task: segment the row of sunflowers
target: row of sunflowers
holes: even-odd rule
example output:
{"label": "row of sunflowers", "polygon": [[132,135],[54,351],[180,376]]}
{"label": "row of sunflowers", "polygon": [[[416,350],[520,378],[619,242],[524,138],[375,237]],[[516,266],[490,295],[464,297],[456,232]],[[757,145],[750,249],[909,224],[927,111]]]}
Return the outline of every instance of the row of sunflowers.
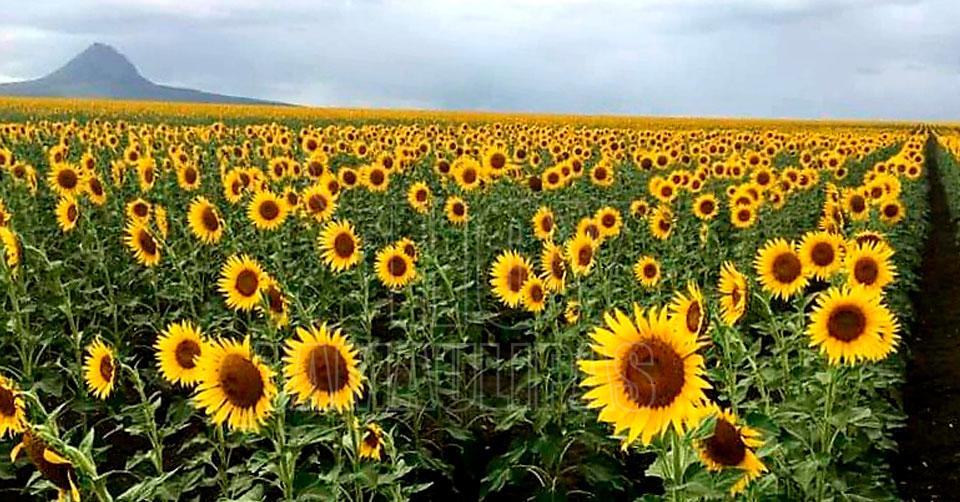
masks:
{"label": "row of sunflowers", "polygon": [[4,351],[0,356],[0,432],[12,455],[0,462],[6,493],[114,500],[430,499],[456,492],[469,497],[594,496],[691,498],[838,497],[895,498],[885,459],[894,447],[890,433],[903,420],[894,397],[903,372],[895,351],[912,317],[908,301],[926,221],[925,132],[894,126],[705,122],[673,126],[507,117],[454,120],[410,115],[255,119],[251,113],[213,122],[204,108],[167,115],[142,104],[96,116],[62,117],[80,108],[10,101],[0,131],[0,237],[3,243]]}

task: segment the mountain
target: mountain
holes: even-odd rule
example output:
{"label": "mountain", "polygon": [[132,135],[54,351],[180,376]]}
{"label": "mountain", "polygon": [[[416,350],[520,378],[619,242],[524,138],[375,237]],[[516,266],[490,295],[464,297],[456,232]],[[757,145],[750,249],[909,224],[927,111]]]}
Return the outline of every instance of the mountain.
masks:
{"label": "mountain", "polygon": [[138,100],[211,103],[254,104],[264,104],[281,105],[279,103],[249,98],[224,95],[189,89],[156,84],[142,76],[135,66],[122,54],[112,47],[101,43],[94,43],[57,70],[41,78],[26,81],[0,84],[0,95],[17,96],[84,97]]}

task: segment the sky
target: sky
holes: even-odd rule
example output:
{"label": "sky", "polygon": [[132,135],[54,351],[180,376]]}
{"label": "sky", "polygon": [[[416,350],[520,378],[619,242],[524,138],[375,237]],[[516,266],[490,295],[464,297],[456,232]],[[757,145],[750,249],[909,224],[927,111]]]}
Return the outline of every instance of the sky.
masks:
{"label": "sky", "polygon": [[306,105],[644,115],[896,119],[960,119],[960,0],[515,0],[290,0],[283,2],[240,0],[134,0],[38,1],[0,0],[0,81],[31,79],[47,74],[95,41],[110,44],[128,57],[147,78],[159,83]]}

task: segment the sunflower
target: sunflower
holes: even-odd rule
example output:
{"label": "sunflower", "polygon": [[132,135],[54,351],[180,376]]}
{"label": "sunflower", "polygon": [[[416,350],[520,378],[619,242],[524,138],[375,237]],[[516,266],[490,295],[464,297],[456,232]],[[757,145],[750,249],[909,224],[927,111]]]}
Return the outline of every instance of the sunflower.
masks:
{"label": "sunflower", "polygon": [[407,237],[405,237],[395,242],[394,246],[398,249],[402,250],[405,255],[407,255],[415,264],[418,260],[419,256],[419,251],[418,247],[414,241]]}
{"label": "sunflower", "polygon": [[277,281],[268,275],[263,288],[264,298],[266,305],[266,311],[271,320],[277,328],[282,328],[289,324],[289,303],[287,298],[284,294]]}
{"label": "sunflower", "polygon": [[156,180],[156,162],[150,157],[143,156],[137,164],[138,180],[141,192],[147,192],[152,188]]}
{"label": "sunflower", "polygon": [[544,287],[549,291],[561,293],[565,290],[565,283],[567,272],[566,260],[564,254],[563,249],[550,241],[545,242],[540,261],[541,276],[544,283]]}
{"label": "sunflower", "polygon": [[231,204],[236,204],[241,201],[247,188],[247,183],[243,181],[246,179],[249,183],[249,176],[243,170],[237,169],[233,169],[222,177],[222,182],[224,198]]}
{"label": "sunflower", "polygon": [[465,224],[469,217],[468,211],[469,209],[467,203],[461,198],[457,196],[450,196],[445,203],[445,211],[447,219],[452,223],[459,225]]}
{"label": "sunflower", "polygon": [[611,163],[605,160],[600,160],[590,171],[590,180],[594,185],[602,187],[608,187],[613,184],[615,176],[615,171]]}
{"label": "sunflower", "polygon": [[0,241],[3,245],[4,249],[5,260],[6,266],[12,269],[18,265],[20,261],[20,247],[16,233],[9,226],[2,226],[0,229]]}
{"label": "sunflower", "polygon": [[242,343],[231,340],[215,340],[205,345],[197,362],[199,378],[194,397],[195,402],[217,425],[227,422],[230,428],[235,430],[256,432],[271,414],[273,409],[273,400],[277,393],[277,389],[273,381],[273,373],[251,350],[249,336]]}
{"label": "sunflower", "polygon": [[342,167],[337,172],[337,181],[345,188],[352,188],[361,182],[360,174],[354,169],[349,167]]}
{"label": "sunflower", "polygon": [[358,263],[361,257],[361,240],[357,236],[351,223],[347,222],[330,221],[325,225],[318,239],[323,261],[336,273],[351,268]]}
{"label": "sunflower", "polygon": [[654,211],[649,220],[649,228],[652,235],[659,240],[664,240],[668,239],[672,232],[673,228],[673,214],[669,207],[664,205],[659,205]]}
{"label": "sunflower", "polygon": [[382,284],[392,289],[399,289],[405,286],[415,279],[416,275],[416,270],[413,260],[405,254],[403,250],[391,245],[379,250],[376,256],[376,264],[377,274]]}
{"label": "sunflower", "polygon": [[140,263],[148,267],[156,266],[160,260],[160,244],[154,237],[149,230],[146,224],[141,222],[132,221],[126,226],[124,242],[133,253],[136,260]]}
{"label": "sunflower", "polygon": [[709,437],[696,442],[696,449],[701,460],[709,471],[722,471],[726,469],[737,469],[743,472],[740,477],[730,488],[730,494],[734,496],[744,491],[750,482],[767,470],[755,453],[755,449],[763,445],[760,433],[751,427],[739,423],[738,417],[729,410],[722,410],[715,404],[711,403],[697,411],[702,420],[716,416],[716,423]]}
{"label": "sunflower", "polygon": [[376,164],[364,166],[360,171],[361,184],[371,192],[385,192],[389,186],[389,181],[390,174],[383,166]]}
{"label": "sunflower", "polygon": [[168,235],[169,229],[168,225],[167,212],[165,207],[157,203],[154,210],[154,218],[157,229],[163,239],[166,239]]}
{"label": "sunflower", "polygon": [[316,222],[325,222],[331,218],[337,207],[336,199],[328,190],[325,186],[319,183],[315,183],[305,189],[301,197],[303,211],[308,215],[313,217]]}
{"label": "sunflower", "polygon": [[127,203],[125,207],[125,214],[130,221],[144,223],[150,220],[151,204],[147,201],[141,198],[138,198]]}
{"label": "sunflower", "polygon": [[714,218],[718,214],[719,206],[715,195],[711,193],[699,195],[695,200],[693,208],[694,215],[701,220],[709,220]]}
{"label": "sunflower", "polygon": [[675,323],[677,332],[687,336],[700,337],[705,334],[709,326],[707,309],[702,294],[698,285],[692,281],[688,283],[686,293],[681,291],[675,292],[674,297],[669,307],[671,321]]}
{"label": "sunflower", "polygon": [[84,363],[84,372],[89,391],[100,399],[106,399],[112,391],[116,377],[116,372],[118,368],[113,351],[99,339],[86,348],[87,356]]}
{"label": "sunflower", "polygon": [[634,276],[639,283],[648,288],[656,286],[661,277],[661,268],[659,263],[654,257],[645,255],[637,260],[633,267]]}
{"label": "sunflower", "polygon": [[787,299],[801,292],[808,283],[808,274],[800,257],[795,250],[795,246],[780,237],[766,243],[758,252],[755,261],[755,268],[763,289],[782,299]]}
{"label": "sunflower", "polygon": [[564,308],[563,317],[567,324],[573,324],[579,321],[581,312],[580,305],[579,301],[573,300],[568,300]]}
{"label": "sunflower", "polygon": [[588,236],[597,246],[603,241],[605,237],[601,232],[600,225],[597,220],[591,217],[584,217],[578,222],[576,233],[577,236]]}
{"label": "sunflower", "polygon": [[566,247],[566,255],[570,263],[570,268],[577,276],[585,276],[590,273],[594,262],[595,248],[595,243],[587,234],[579,234],[567,242]]}
{"label": "sunflower", "polygon": [[216,206],[203,196],[198,196],[191,203],[188,210],[188,221],[192,234],[203,242],[209,244],[214,244],[220,241],[223,233],[223,224]]}
{"label": "sunflower", "polygon": [[364,379],[357,366],[357,351],[346,337],[341,334],[340,330],[330,330],[324,324],[317,328],[297,328],[296,332],[299,340],[291,339],[286,341],[283,372],[286,379],[284,388],[298,404],[308,403],[314,410],[323,411],[331,408],[341,411],[351,408],[362,392]]}
{"label": "sunflower", "polygon": [[524,286],[529,279],[533,277],[532,268],[527,258],[513,251],[502,251],[492,266],[490,273],[491,277],[490,282],[495,297],[509,307],[514,308],[522,301]]}
{"label": "sunflower", "polygon": [[25,412],[23,399],[20,391],[13,382],[0,375],[0,439],[4,438],[9,431],[11,436],[24,430],[25,423]]}
{"label": "sunflower", "polygon": [[79,170],[70,164],[58,163],[51,167],[47,180],[50,187],[58,196],[73,196],[83,190],[83,176]]}
{"label": "sunflower", "polygon": [[894,253],[893,249],[885,244],[866,243],[854,247],[848,250],[844,259],[844,266],[848,275],[847,282],[852,287],[861,287],[873,293],[878,293],[895,279],[896,268],[892,261]]}
{"label": "sunflower", "polygon": [[843,200],[844,207],[846,211],[851,217],[854,220],[862,221],[868,218],[870,213],[870,208],[866,195],[860,190],[848,189],[844,195]]}
{"label": "sunflower", "polygon": [[219,289],[224,295],[228,307],[241,311],[250,311],[260,303],[260,294],[267,280],[267,276],[257,261],[245,255],[232,255],[224,264],[221,269],[221,277],[218,283]]}
{"label": "sunflower", "polygon": [[745,313],[749,297],[749,288],[746,276],[737,270],[733,263],[727,261],[722,264],[718,288],[720,296],[720,309],[722,321],[729,326],[733,326]]}
{"label": "sunflower", "polygon": [[375,460],[380,460],[382,456],[382,451],[384,440],[384,432],[380,426],[374,423],[371,423],[366,425],[361,438],[359,454],[360,458],[369,458]]}
{"label": "sunflower", "polygon": [[649,207],[648,203],[644,200],[640,199],[636,199],[631,202],[630,209],[630,214],[635,218],[639,219],[643,219],[647,217],[649,211]]}
{"label": "sunflower", "polygon": [[820,347],[820,352],[826,354],[831,364],[846,363],[852,364],[864,359],[879,360],[891,352],[891,348],[896,339],[897,324],[894,316],[881,301],[881,297],[861,288],[852,288],[845,287],[834,287],[819,294],[806,331],[811,338],[810,347]]}
{"label": "sunflower", "polygon": [[522,291],[521,302],[524,308],[529,312],[538,313],[544,310],[547,296],[544,283],[540,278],[533,276],[528,279],[523,286]]}
{"label": "sunflower", "polygon": [[75,228],[79,217],[79,207],[76,200],[73,196],[67,195],[60,198],[56,207],[57,222],[60,228],[64,232],[69,232]]}
{"label": "sunflower", "polygon": [[502,147],[495,146],[487,148],[483,156],[483,162],[482,167],[484,171],[494,177],[498,177],[509,171],[512,167],[509,162],[509,158],[505,150]]}
{"label": "sunflower", "polygon": [[69,461],[49,447],[45,441],[27,428],[24,432],[21,443],[14,447],[10,455],[11,463],[16,460],[21,451],[25,450],[30,461],[44,477],[58,489],[59,493],[58,500],[63,501],[69,492],[72,502],[77,502],[81,500],[78,488],[78,480],[75,469]]}
{"label": "sunflower", "polygon": [[452,170],[453,177],[456,183],[462,190],[471,191],[477,188],[481,184],[482,168],[481,164],[474,159],[467,156],[461,156],[453,163]]}
{"label": "sunflower", "polygon": [[432,198],[432,194],[428,185],[423,182],[416,182],[409,187],[407,194],[407,200],[410,206],[418,213],[423,214],[427,213],[431,203]]}
{"label": "sunflower", "polygon": [[844,240],[839,234],[822,231],[817,232],[808,232],[803,238],[799,246],[799,254],[805,268],[809,270],[812,275],[821,280],[828,280],[843,264]]}
{"label": "sunflower", "polygon": [[730,217],[731,224],[736,228],[741,229],[749,228],[755,224],[757,220],[757,212],[755,206],[735,206],[731,208]]}
{"label": "sunflower", "polygon": [[880,200],[880,218],[882,222],[888,225],[895,225],[904,219],[906,210],[902,202],[897,197],[891,197]]}
{"label": "sunflower", "polygon": [[255,195],[248,205],[247,212],[248,217],[253,223],[256,228],[260,230],[273,230],[281,226],[284,222],[288,213],[287,207],[281,198],[269,191],[261,191]]}
{"label": "sunflower", "polygon": [[176,172],[178,185],[181,189],[188,191],[193,191],[200,187],[201,181],[200,171],[196,167],[191,164],[187,164],[179,167]]}
{"label": "sunflower", "polygon": [[540,240],[546,240],[551,238],[555,231],[555,217],[553,212],[548,206],[540,206],[532,219],[533,231],[536,238]]}
{"label": "sunflower", "polygon": [[184,386],[194,385],[199,381],[200,375],[197,364],[198,358],[202,355],[205,342],[199,329],[189,321],[170,323],[154,344],[158,367],[164,379],[173,384]]}
{"label": "sunflower", "polygon": [[105,204],[107,197],[104,186],[100,179],[95,175],[88,175],[84,184],[84,191],[88,196],[91,202],[97,206],[102,206]]}
{"label": "sunflower", "polygon": [[623,441],[624,449],[639,437],[644,445],[649,444],[653,437],[666,431],[671,424],[680,432],[694,416],[695,408],[706,401],[704,390],[711,387],[703,378],[705,371],[703,357],[696,353],[700,347],[695,336],[676,330],[665,309],[652,309],[645,313],[635,304],[633,321],[619,309],[605,315],[607,328],[598,327],[591,333],[593,351],[608,358],[596,360],[579,360],[578,367],[589,376],[580,383],[582,387],[595,387],[583,396],[590,408],[603,408],[597,420],[613,424],[615,434],[629,430]]}
{"label": "sunflower", "polygon": [[605,239],[619,235],[623,222],[620,212],[615,208],[607,206],[598,210],[594,216],[593,220],[597,223],[601,237]]}

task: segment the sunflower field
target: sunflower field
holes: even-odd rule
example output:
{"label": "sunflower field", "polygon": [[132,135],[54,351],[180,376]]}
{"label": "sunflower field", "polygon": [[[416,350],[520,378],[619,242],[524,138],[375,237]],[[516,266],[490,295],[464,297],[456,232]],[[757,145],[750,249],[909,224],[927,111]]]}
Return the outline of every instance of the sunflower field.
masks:
{"label": "sunflower field", "polygon": [[898,394],[904,363],[898,350],[913,317],[910,302],[927,225],[926,155],[960,154],[958,138],[928,145],[928,129],[896,124],[608,118],[394,112],[13,99],[0,101],[0,286],[4,290],[0,366],[0,488],[4,496],[81,500],[431,500],[440,498],[568,500],[815,499],[896,500],[888,459],[896,453],[893,432],[904,420]]}

